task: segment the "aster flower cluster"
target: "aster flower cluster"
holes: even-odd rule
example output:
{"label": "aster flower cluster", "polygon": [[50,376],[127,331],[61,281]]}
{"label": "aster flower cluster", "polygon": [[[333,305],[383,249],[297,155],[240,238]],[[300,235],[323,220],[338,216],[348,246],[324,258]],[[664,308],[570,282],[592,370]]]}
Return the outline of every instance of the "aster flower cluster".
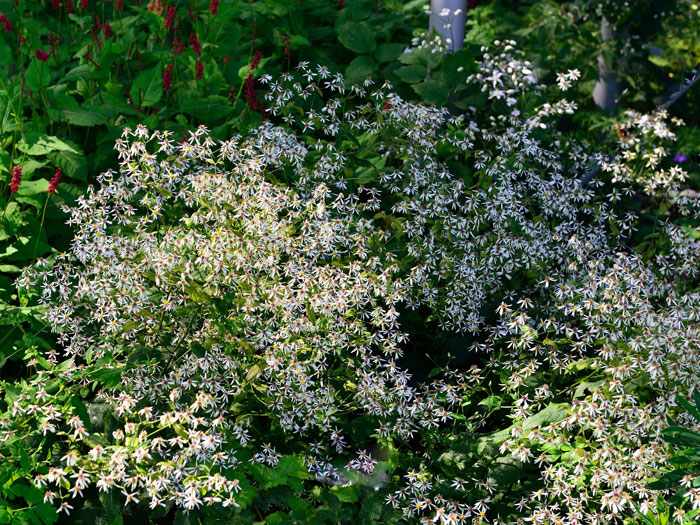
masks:
{"label": "aster flower cluster", "polygon": [[[522,120],[510,113],[481,126],[462,117],[452,118],[443,109],[406,102],[391,92],[388,83],[370,92],[371,84],[346,86],[340,75],[331,75],[322,66],[314,70],[302,63],[298,69],[304,81],[296,81],[290,74],[272,83],[266,96],[270,112],[306,134],[315,133],[318,140],[307,157],[315,162],[302,171],[296,183],[302,192],[310,192],[317,183],[327,184],[343,203],[339,210],[382,229],[385,249],[404,262],[405,278],[410,286],[409,307],[427,306],[434,311],[444,329],[475,332],[483,325],[482,304],[506,282],[519,272],[538,272],[566,262],[571,255],[561,244],[573,235],[587,236],[593,244],[605,244],[608,235],[607,212],[592,202],[593,194],[564,173],[568,161],[533,138],[533,128],[545,128],[549,116],[573,111],[573,106],[544,104],[530,119]],[[515,96],[535,81],[528,64],[515,61],[509,42],[503,52],[495,57],[488,56],[479,74],[471,79],[476,88]],[[358,165],[358,158],[368,150],[362,142],[356,151],[336,151],[336,144],[351,135],[359,135],[382,161],[379,165]],[[330,91],[330,100],[319,110],[311,109],[297,122],[292,108],[302,104],[318,87]],[[450,155],[463,166],[463,176],[455,175],[455,165],[442,160]],[[349,99],[365,99],[350,111],[340,112]],[[500,68],[512,72],[501,80]]]}
{"label": "aster flower cluster", "polygon": [[[405,101],[384,84],[347,85],[341,75],[305,63],[275,79],[263,74],[269,119],[249,132],[217,143],[202,126],[178,144],[168,132],[126,129],[116,144],[120,172],[108,171],[66,212],[76,233],[70,250],[25,270],[16,285],[36,290],[61,349],[27,354],[40,373],[5,394],[8,408],[0,420],[0,443],[11,444],[30,428],[36,438],[56,437],[62,458],[46,460],[32,480],[63,513],[89,487],[120,494],[127,505],[147,500],[152,508],[174,505],[187,511],[208,505],[244,510],[265,486],[265,472],[296,472],[299,493],[317,487],[371,486],[405,521],[442,523],[503,522],[498,513],[510,503],[509,516],[538,523],[608,523],[633,513],[636,504],[646,511],[657,494],[644,485],[669,458],[660,435],[669,414],[690,425],[674,399],[700,386],[697,369],[700,243],[686,226],[660,219],[661,250],[641,258],[630,248],[638,216],[615,206],[641,186],[685,217],[699,218],[696,197],[680,188],[683,172],[661,173],[662,141],[674,139],[663,111],[651,116],[630,113],[619,155],[602,163],[601,177],[581,183],[591,155],[553,130],[552,121],[575,110],[574,103],[545,101],[522,116],[519,97],[542,97],[546,90],[509,40],[488,53],[467,83],[502,107],[484,116],[477,109],[456,118],[443,109]],[[400,323],[402,308],[423,309],[443,330],[474,333],[472,349],[492,359],[466,369],[446,368],[421,385],[401,363],[407,337]],[[533,462],[541,476],[531,493],[512,503],[497,471],[527,472]],[[383,460],[396,444],[415,440],[435,448],[409,467]],[[93,382],[102,388],[83,405],[55,402],[54,391],[75,391]],[[510,422],[505,429],[477,440],[474,435],[496,417]],[[368,421],[372,438],[358,439],[349,422]],[[457,461],[448,446],[470,442],[476,446]],[[484,310],[500,301],[494,326],[486,326]],[[560,74],[559,87],[567,90],[579,72]],[[516,277],[531,283],[514,291],[507,288]]]}
{"label": "aster flower cluster", "polygon": [[[110,441],[77,456],[64,467],[66,476],[83,471],[82,482],[61,490],[63,479],[40,476],[37,483],[54,482],[56,497],[80,494],[87,484],[101,479],[104,491],[117,486],[127,494],[147,490],[154,506],[169,500],[188,509],[198,505],[200,490],[229,502],[236,495],[231,481],[212,482],[211,473],[235,470],[239,460],[226,443],[249,444],[246,419],[236,422],[237,405],[260,406],[270,415],[272,429],[324,441],[328,450],[340,453],[348,446],[336,414],[355,409],[379,418],[379,433],[409,438],[420,428],[435,427],[450,415],[434,386],[417,389],[408,385],[409,375],[397,365],[405,335],[398,329],[396,305],[404,296],[404,282],[395,276],[398,267],[391,260],[370,254],[371,246],[382,235],[369,225],[333,217],[342,204],[320,183],[308,197],[266,182],[264,175],[289,162],[300,168],[306,148],[283,130],[266,125],[251,138],[238,137],[217,146],[202,126],[179,146],[165,133],[126,129],[116,146],[121,160],[121,175],[109,171],[100,177],[101,189],[90,188],[77,207],[67,210],[77,231],[71,252],[59,256],[53,269],[41,264],[22,275],[19,285],[41,284],[49,321],[69,361],[68,378],[85,366],[92,369],[110,355],[112,367],[125,372],[118,387],[99,393],[97,401],[108,404],[124,426],[114,432]],[[56,432],[69,425],[76,443],[87,438],[83,421],[67,419],[47,401],[35,410],[17,407],[17,412],[41,425],[42,415],[50,410],[53,416],[43,432]],[[316,475],[327,482],[344,483],[347,474],[319,458]],[[363,454],[348,467],[367,476],[374,472],[372,459]],[[178,221],[163,230],[162,225],[176,210]],[[164,470],[158,458],[167,459],[175,468]],[[270,455],[251,458],[275,465]],[[345,253],[367,254],[348,261]],[[157,152],[149,152],[150,142],[157,143]]]}

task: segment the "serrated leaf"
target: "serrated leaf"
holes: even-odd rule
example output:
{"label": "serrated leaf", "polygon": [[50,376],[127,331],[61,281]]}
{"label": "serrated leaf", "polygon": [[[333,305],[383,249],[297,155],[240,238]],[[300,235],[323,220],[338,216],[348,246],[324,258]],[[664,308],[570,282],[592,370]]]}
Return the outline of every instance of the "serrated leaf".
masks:
{"label": "serrated leaf", "polygon": [[376,42],[374,33],[370,26],[363,22],[356,22],[350,21],[341,25],[338,29],[338,39],[342,45],[351,51],[360,54],[372,53],[376,47]]}
{"label": "serrated leaf", "polygon": [[424,81],[427,75],[427,71],[424,66],[416,65],[409,65],[398,68],[393,72],[403,81],[410,84],[414,84],[419,82]]}
{"label": "serrated leaf", "polygon": [[386,43],[377,47],[374,55],[375,55],[376,60],[380,63],[390,62],[394,60],[402,53],[405,48],[404,44],[396,43]]}
{"label": "serrated leaf", "polygon": [[443,84],[435,80],[429,80],[427,81],[412,85],[412,87],[417,94],[428,104],[443,105],[447,103],[449,92],[448,88]]}
{"label": "serrated leaf", "polygon": [[352,83],[355,81],[362,80],[369,76],[378,69],[378,64],[370,57],[366,55],[361,55],[352,60],[346,69],[345,76],[348,83]]}

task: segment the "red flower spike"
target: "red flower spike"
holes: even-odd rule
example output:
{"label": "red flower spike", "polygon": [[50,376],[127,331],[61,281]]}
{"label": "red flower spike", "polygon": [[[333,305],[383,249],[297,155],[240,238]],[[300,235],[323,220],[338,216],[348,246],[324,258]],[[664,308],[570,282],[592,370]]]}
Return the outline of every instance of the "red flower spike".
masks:
{"label": "red flower spike", "polygon": [[171,5],[168,5],[165,20],[165,29],[170,30],[174,25],[175,19],[177,12],[176,8]]}
{"label": "red flower spike", "polygon": [[62,172],[60,167],[56,169],[53,177],[50,181],[47,189],[47,193],[54,194],[59,184],[62,177]]}
{"label": "red flower spike", "polygon": [[171,64],[164,69],[162,79],[163,83],[163,87],[165,91],[170,91],[172,88],[172,72],[175,65]]}
{"label": "red flower spike", "polygon": [[284,51],[285,57],[288,62],[291,58],[291,42],[289,32],[287,32],[283,37]]}
{"label": "red flower spike", "polygon": [[175,38],[173,42],[174,48],[172,49],[173,53],[177,55],[181,54],[184,50],[184,43],[180,41]]}
{"label": "red flower spike", "polygon": [[190,44],[194,52],[198,57],[201,56],[201,45],[196,34],[192,33],[190,36]]}
{"label": "red flower spike", "polygon": [[202,78],[204,69],[203,64],[201,60],[198,60],[196,64],[196,79],[199,80]]}
{"label": "red flower spike", "polygon": [[38,49],[36,50],[35,51],[35,57],[39,60],[43,62],[47,61],[49,57],[49,54],[42,50]]}
{"label": "red flower spike", "polygon": [[83,9],[87,9],[89,5],[89,0],[81,0],[80,5],[81,8]]}
{"label": "red flower spike", "polygon": [[111,26],[109,23],[105,23],[101,25],[101,27],[102,31],[106,39],[112,38],[111,37],[113,33]]}
{"label": "red flower spike", "polygon": [[21,184],[22,175],[21,166],[17,165],[13,169],[13,173],[12,178],[10,184],[10,191],[12,195],[17,192],[19,187]]}
{"label": "red flower spike", "polygon": [[7,14],[3,14],[1,15],[0,16],[0,26],[1,24],[4,30],[4,31],[10,33],[13,28],[13,24],[11,24],[7,17]]}
{"label": "red flower spike", "polygon": [[260,61],[262,57],[262,54],[260,50],[256,50],[253,58],[250,64],[250,69],[253,70],[257,69],[259,66]]}
{"label": "red flower spike", "polygon": [[210,5],[210,14],[215,16],[218,12],[219,2],[219,0],[211,0]]}

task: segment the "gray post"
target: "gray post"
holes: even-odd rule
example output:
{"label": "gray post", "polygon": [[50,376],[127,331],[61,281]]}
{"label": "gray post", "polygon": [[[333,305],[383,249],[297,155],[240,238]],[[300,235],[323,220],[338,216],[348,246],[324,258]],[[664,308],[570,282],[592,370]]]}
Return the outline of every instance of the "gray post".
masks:
{"label": "gray post", "polygon": [[[602,109],[606,110],[613,114],[616,107],[616,101],[619,96],[621,85],[616,76],[616,72],[612,64],[607,64],[602,54],[598,56],[598,66],[599,78],[594,87],[593,92],[593,98],[596,105]],[[601,22],[601,42],[612,40],[615,36],[614,31],[604,16]]]}
{"label": "gray post", "polygon": [[[431,12],[428,32],[430,35],[434,31],[441,35],[447,42],[447,52],[454,52],[463,48],[465,33],[466,22],[467,0],[431,0],[430,7]],[[441,12],[445,9],[449,9],[449,14],[446,16],[441,16]]]}

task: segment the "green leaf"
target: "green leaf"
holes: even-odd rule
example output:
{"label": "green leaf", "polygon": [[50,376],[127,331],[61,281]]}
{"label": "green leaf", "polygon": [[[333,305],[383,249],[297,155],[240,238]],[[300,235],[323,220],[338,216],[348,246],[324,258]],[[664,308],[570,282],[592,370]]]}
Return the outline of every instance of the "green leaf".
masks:
{"label": "green leaf", "polygon": [[25,134],[25,139],[18,144],[18,149],[24,153],[31,155],[45,155],[52,151],[71,151],[76,152],[74,148],[70,146],[56,137],[37,132],[29,132]]}
{"label": "green leaf", "polygon": [[278,471],[286,475],[302,479],[307,479],[312,477],[304,465],[302,460],[297,456],[289,455],[291,456],[283,456],[279,461],[277,467]]}
{"label": "green leaf", "polygon": [[676,401],[685,409],[700,423],[700,407],[695,407],[684,398],[677,395]]}
{"label": "green leaf", "polygon": [[648,60],[654,64],[661,67],[667,67],[671,65],[669,61],[665,58],[661,56],[655,55],[648,55]]}
{"label": "green leaf", "polygon": [[468,49],[462,49],[456,52],[448,54],[444,59],[441,69],[445,80],[448,85],[453,87],[459,85],[464,84],[469,74],[476,70],[476,62]]}
{"label": "green leaf", "polygon": [[353,485],[345,487],[337,486],[338,485],[331,487],[331,491],[338,499],[338,500],[344,503],[356,503],[359,499],[358,488]]}
{"label": "green leaf", "polygon": [[97,381],[102,383],[107,388],[112,388],[120,384],[123,372],[125,371],[126,367],[118,367],[114,368],[101,368],[92,373],[92,377]]}
{"label": "green leaf", "polygon": [[48,503],[44,503],[42,502],[32,507],[43,523],[47,524],[51,524],[57,522],[59,517],[56,508]]}
{"label": "green leaf", "polygon": [[523,429],[527,430],[547,425],[551,423],[560,421],[569,416],[569,405],[564,403],[550,403],[545,409],[527,418],[523,423]]}
{"label": "green leaf", "polygon": [[34,181],[23,181],[14,197],[16,201],[33,206],[39,211],[42,209],[46,198],[46,194],[49,184],[48,180],[42,179]]}
{"label": "green leaf", "polygon": [[60,111],[61,119],[72,125],[89,127],[92,126],[106,124],[107,122],[107,118],[99,112],[88,109],[65,109]]}
{"label": "green leaf", "polygon": [[67,176],[71,178],[83,181],[87,181],[87,162],[85,156],[82,152],[64,151],[58,151],[49,153],[48,158],[52,161],[55,166],[60,167],[63,173]]}
{"label": "green leaf", "polygon": [[351,84],[355,81],[360,81],[369,76],[378,69],[378,64],[370,57],[366,55],[361,55],[352,60],[346,69],[345,76],[348,83]]}
{"label": "green leaf", "polygon": [[494,410],[500,408],[503,401],[502,396],[492,395],[479,402],[478,404],[487,407],[488,410]]}
{"label": "green leaf", "polygon": [[19,229],[22,225],[24,221],[21,213],[19,204],[14,201],[8,204],[5,209],[2,222],[0,224],[0,240],[4,240],[13,236],[16,235]]}
{"label": "green leaf", "polygon": [[427,75],[427,71],[424,66],[416,65],[409,65],[398,68],[393,72],[403,81],[410,84],[414,84],[419,82],[424,81]]}
{"label": "green leaf", "polygon": [[11,48],[2,40],[0,40],[0,64],[7,64],[11,63],[12,59],[12,55]]}
{"label": "green leaf", "polygon": [[428,80],[428,81],[412,85],[412,87],[417,94],[428,104],[443,105],[447,103],[449,92],[447,87],[443,84],[435,80]]}
{"label": "green leaf", "polygon": [[370,53],[374,51],[376,44],[374,33],[370,26],[363,22],[354,22],[350,21],[341,25],[338,29],[338,39],[342,45],[351,51],[360,54]]}
{"label": "green leaf", "polygon": [[160,61],[157,65],[148,71],[142,73],[134,82],[131,88],[130,93],[133,100],[136,105],[142,107],[150,107],[156,105],[161,99],[163,92],[161,64]]}
{"label": "green leaf", "polygon": [[205,98],[189,98],[183,101],[182,106],[183,112],[196,118],[204,122],[208,122],[220,120],[226,118],[232,113],[233,109],[231,102],[228,98],[217,95],[211,95]]}
{"label": "green leaf", "polygon": [[253,77],[256,78],[260,76],[263,72],[263,69],[266,63],[274,57],[270,56],[263,58],[259,61],[258,67],[254,70],[250,68],[250,64],[248,63],[243,66],[239,68],[238,75],[241,80],[245,80],[250,73],[253,73]]}
{"label": "green leaf", "polygon": [[33,173],[37,170],[42,168],[49,163],[46,161],[39,161],[35,159],[31,158],[27,160],[22,164],[22,169],[23,179],[29,179]]}
{"label": "green leaf", "polygon": [[66,83],[71,82],[75,82],[81,80],[85,82],[89,82],[90,78],[90,74],[91,66],[87,64],[82,64],[70,70],[62,77],[61,81]]}
{"label": "green leaf", "polygon": [[51,80],[50,70],[45,63],[34,58],[32,58],[25,72],[25,79],[28,86],[35,92],[39,91],[40,89],[49,85]]}
{"label": "green leaf", "polygon": [[403,51],[405,47],[403,44],[397,43],[386,43],[377,47],[375,54],[375,58],[379,63],[383,63],[390,62],[396,59]]}

